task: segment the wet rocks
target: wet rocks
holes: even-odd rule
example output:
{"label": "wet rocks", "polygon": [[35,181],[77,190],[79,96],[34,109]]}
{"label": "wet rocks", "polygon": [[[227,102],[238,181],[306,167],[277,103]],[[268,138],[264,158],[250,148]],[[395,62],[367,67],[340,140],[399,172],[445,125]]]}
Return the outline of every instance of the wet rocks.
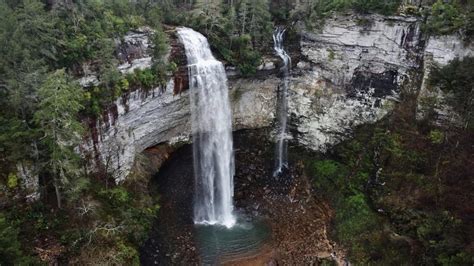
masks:
{"label": "wet rocks", "polygon": [[[224,265],[304,265],[318,262],[322,258],[330,258],[335,251],[338,255],[333,260],[338,260],[344,254],[328,237],[327,229],[333,214],[327,203],[311,195],[311,185],[303,170],[304,165],[292,162],[291,165],[296,166],[288,171],[286,176],[273,177],[273,145],[269,138],[269,129],[239,131],[234,134],[234,144],[236,151],[235,195],[234,200],[238,212],[244,215],[249,215],[253,219],[260,216],[272,229],[272,239],[254,255],[242,258],[233,258],[232,261],[223,262]],[[199,248],[196,246],[192,221],[192,204],[193,178],[191,145],[186,145],[171,156],[170,160],[165,163],[155,179],[160,196],[160,211],[152,234],[142,250],[141,256],[143,264],[151,264],[156,261],[160,264],[192,264],[199,263]]]}

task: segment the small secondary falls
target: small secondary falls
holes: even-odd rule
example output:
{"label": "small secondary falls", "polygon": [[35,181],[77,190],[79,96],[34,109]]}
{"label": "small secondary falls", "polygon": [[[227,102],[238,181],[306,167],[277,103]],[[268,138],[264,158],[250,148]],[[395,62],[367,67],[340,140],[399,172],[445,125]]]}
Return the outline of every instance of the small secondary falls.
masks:
{"label": "small secondary falls", "polygon": [[191,29],[182,27],[178,29],[179,38],[184,45],[188,62],[189,81],[190,85],[191,115],[192,122],[195,183],[194,222],[200,224],[219,224],[228,227],[232,227],[236,220],[233,214],[233,187],[234,165],[232,131],[231,112],[228,94],[227,78],[223,64],[215,59],[212,54],[207,40],[203,35]]}
{"label": "small secondary falls", "polygon": [[274,32],[273,36],[274,44],[274,49],[277,54],[283,61],[283,67],[280,69],[283,73],[283,78],[282,83],[278,91],[277,118],[277,135],[276,152],[274,176],[281,174],[284,169],[288,167],[287,154],[288,140],[287,142],[288,102],[289,77],[291,66],[291,58],[284,49],[283,43],[284,39],[283,39],[286,29],[282,27],[277,27]]}

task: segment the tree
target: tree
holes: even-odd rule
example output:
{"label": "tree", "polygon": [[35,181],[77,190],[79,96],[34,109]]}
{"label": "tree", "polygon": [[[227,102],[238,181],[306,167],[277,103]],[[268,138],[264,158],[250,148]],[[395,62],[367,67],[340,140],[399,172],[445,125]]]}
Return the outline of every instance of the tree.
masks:
{"label": "tree", "polygon": [[13,9],[3,1],[0,2],[0,112],[5,126],[0,129],[0,137],[2,141],[2,151],[9,161],[30,160],[36,160],[37,156],[32,119],[32,115],[35,109],[37,88],[37,84],[42,84],[47,63],[55,62],[55,46],[54,25],[52,17],[44,10],[44,6],[40,1],[26,0]]}
{"label": "tree", "polygon": [[247,27],[249,18],[250,8],[250,1],[248,0],[241,0],[238,6],[237,14],[240,25],[240,34],[242,35],[247,33]]}
{"label": "tree", "polygon": [[81,135],[83,128],[81,124],[77,119],[78,112],[83,108],[81,104],[83,97],[82,89],[75,83],[70,81],[64,70],[57,70],[56,72],[49,74],[45,82],[40,88],[38,92],[39,100],[38,109],[35,114],[34,118],[42,133],[40,141],[42,145],[43,171],[52,176],[52,181],[56,194],[58,208],[61,208],[61,197],[62,191],[67,190],[74,182],[78,175],[78,163],[79,157],[73,150],[81,142]]}
{"label": "tree", "polygon": [[440,35],[452,33],[458,30],[462,27],[465,22],[465,20],[461,14],[460,10],[458,9],[457,5],[451,3],[447,3],[439,0],[433,4],[430,15],[426,23],[426,28],[430,33]]}
{"label": "tree", "polygon": [[253,43],[254,47],[262,46],[266,44],[265,42],[269,40],[273,30],[273,26],[271,20],[271,15],[269,9],[269,5],[268,0],[252,0],[251,3],[249,26],[249,32],[253,39]]}
{"label": "tree", "polygon": [[193,18],[196,22],[199,22],[200,26],[205,27],[205,35],[211,35],[216,30],[215,28],[221,26],[223,18],[222,13],[222,5],[221,0],[197,0],[195,4],[192,12]]}

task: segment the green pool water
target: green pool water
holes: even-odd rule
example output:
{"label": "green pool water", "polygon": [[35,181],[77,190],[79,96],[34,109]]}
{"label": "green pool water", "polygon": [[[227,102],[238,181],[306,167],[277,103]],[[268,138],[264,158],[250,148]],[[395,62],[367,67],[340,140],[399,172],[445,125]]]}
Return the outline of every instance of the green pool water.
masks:
{"label": "green pool water", "polygon": [[260,251],[264,244],[269,242],[271,237],[271,230],[262,220],[250,221],[239,219],[236,225],[231,228],[226,228],[225,226],[209,225],[196,225],[196,240],[203,265],[214,265],[219,264],[219,262],[239,259],[254,255]]}

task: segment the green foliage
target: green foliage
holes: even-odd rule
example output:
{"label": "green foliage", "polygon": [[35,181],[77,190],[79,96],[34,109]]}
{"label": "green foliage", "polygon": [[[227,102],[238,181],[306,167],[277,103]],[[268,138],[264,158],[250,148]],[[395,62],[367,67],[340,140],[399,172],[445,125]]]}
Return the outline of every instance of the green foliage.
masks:
{"label": "green foliage", "polygon": [[316,161],[312,166],[311,172],[314,177],[314,181],[313,183],[316,189],[323,195],[333,200],[334,200],[343,195],[347,191],[340,189],[346,181],[347,175],[347,168],[343,165],[333,160],[323,160],[321,161]]}
{"label": "green foliage", "polygon": [[232,49],[233,51],[232,56],[230,59],[239,69],[242,75],[246,76],[250,76],[256,73],[256,68],[260,62],[260,54],[252,48],[251,40],[251,36],[246,34],[238,37],[233,38],[233,42]]}
{"label": "green foliage", "polygon": [[[99,1],[94,0],[74,1],[49,10],[41,0],[23,0],[19,1],[0,1],[0,166],[6,189],[4,195],[13,196],[5,202],[7,209],[0,217],[0,264],[28,265],[35,262],[26,259],[22,252],[33,255],[33,245],[44,242],[40,237],[47,236],[49,240],[61,243],[68,253],[66,257],[77,257],[87,250],[97,258],[101,258],[101,252],[110,252],[106,264],[138,264],[138,248],[147,234],[158,207],[153,201],[145,188],[138,184],[128,187],[103,185],[104,176],[93,180],[80,167],[81,160],[76,150],[83,138],[83,130],[78,115],[99,116],[118,96],[133,89],[148,89],[160,85],[167,79],[168,72],[177,66],[169,66],[163,59],[168,50],[167,36],[162,29],[162,18],[161,5],[166,1],[129,0]],[[130,30],[145,25],[151,26],[158,31],[152,38],[154,68],[146,70],[138,70],[129,76],[122,75],[117,69],[118,60],[114,56],[116,43]],[[39,204],[25,205],[22,196],[17,195],[20,179],[11,171],[19,162],[30,164],[41,178],[41,198]],[[85,72],[97,72],[100,85],[84,89],[75,82]],[[51,201],[56,194],[59,211]],[[86,257],[83,264],[89,264],[91,257]],[[143,189],[137,192],[136,186]]]}
{"label": "green foliage", "polygon": [[332,49],[328,49],[328,57],[329,61],[333,61],[335,58],[335,53]]}
{"label": "green foliage", "polygon": [[340,204],[342,207],[337,214],[336,219],[338,225],[337,232],[338,236],[342,243],[349,241],[356,236],[361,234],[373,228],[377,224],[375,219],[375,215],[367,204],[365,197],[362,193],[357,193],[344,199]]}
{"label": "green foliage", "polygon": [[430,15],[426,24],[426,28],[428,32],[438,35],[449,34],[454,32],[458,30],[464,25],[464,21],[463,17],[459,8],[455,3],[443,2],[442,0],[438,0],[431,8]]}
{"label": "green foliage", "polygon": [[38,90],[39,101],[38,108],[34,115],[35,122],[39,125],[41,132],[43,136],[40,143],[43,145],[42,150],[44,157],[44,169],[52,176],[53,184],[56,189],[58,207],[61,208],[61,190],[66,190],[73,186],[78,173],[78,156],[73,150],[80,141],[83,128],[77,117],[79,112],[84,107],[81,105],[83,94],[76,92],[82,89],[68,77],[64,70],[59,70],[47,76],[45,83]]}
{"label": "green foliage", "polygon": [[420,16],[420,8],[418,6],[410,4],[404,4],[399,12],[404,15],[416,16]]}
{"label": "green foliage", "polygon": [[232,4],[227,4],[215,0],[213,1],[197,1],[189,19],[187,19],[186,24],[191,27],[200,31],[207,36],[211,46],[217,51],[220,57],[238,68],[242,75],[247,76],[251,76],[256,73],[257,66],[260,64],[262,52],[266,51],[270,45],[273,28],[271,15],[269,9],[269,2],[266,0],[257,0],[253,1],[245,0],[236,1]]}
{"label": "green foliage", "polygon": [[401,2],[400,0],[386,0],[382,1],[378,0],[354,0],[352,4],[352,6],[357,12],[364,13],[373,13],[371,12],[379,13],[385,15],[389,15],[394,14],[397,10]]}
{"label": "green foliage", "polygon": [[13,189],[17,187],[18,187],[19,180],[16,174],[12,173],[9,173],[7,179],[7,186],[9,189]]}
{"label": "green foliage", "polygon": [[118,248],[119,252],[118,259],[120,261],[128,264],[129,265],[140,265],[139,256],[139,254],[136,248],[130,246],[122,242],[118,242]]}
{"label": "green foliage", "polygon": [[312,27],[321,28],[324,24],[325,19],[334,12],[340,12],[349,10],[353,10],[361,14],[374,13],[378,13],[386,15],[390,15],[395,14],[401,2],[400,0],[387,0],[383,1],[375,0],[310,0],[295,6],[294,10],[290,13],[293,20],[301,20],[306,22],[307,26]]}
{"label": "green foliage", "polygon": [[474,85],[474,77],[472,74],[472,70],[474,67],[474,57],[467,57],[461,60],[457,59],[452,60],[449,64],[441,68],[435,67],[432,71],[432,75],[430,75],[430,85],[435,86],[439,86],[444,92],[448,93],[448,99],[451,105],[462,117],[467,127],[471,127],[473,123],[474,117],[473,111],[474,111],[473,91]]}
{"label": "green foliage", "polygon": [[152,37],[153,51],[153,57],[155,61],[163,61],[163,60],[169,49],[169,45],[165,34],[161,28],[156,28],[154,33]]}
{"label": "green foliage", "polygon": [[7,265],[19,265],[21,264],[26,265],[32,262],[30,258],[24,255],[21,249],[21,244],[18,238],[19,231],[18,228],[13,225],[11,221],[7,220],[6,216],[2,213],[0,213],[0,263]]}
{"label": "green foliage", "polygon": [[340,173],[339,168],[341,167],[340,164],[334,161],[330,160],[325,160],[323,161],[317,161],[315,164],[315,174],[320,178],[329,178],[338,176]]}
{"label": "green foliage", "polygon": [[439,130],[431,130],[429,134],[429,138],[433,144],[439,144],[443,143],[445,136],[443,132]]}
{"label": "green foliage", "polygon": [[474,37],[474,3],[467,8],[466,20],[465,21],[464,32],[466,41],[472,41],[472,40]]}
{"label": "green foliage", "polygon": [[423,258],[426,264],[453,265],[470,265],[473,261],[473,257],[468,255],[463,251],[465,240],[464,228],[462,226],[462,222],[447,211],[436,213],[430,215],[424,219],[419,221],[416,227],[416,233],[419,239],[425,243],[426,243],[427,253],[430,255]]}
{"label": "green foliage", "polygon": [[115,207],[118,207],[128,202],[130,198],[128,192],[122,187],[115,187],[117,188],[107,189],[103,190],[99,192],[99,196],[100,195],[106,199],[108,203],[109,203]]}
{"label": "green foliage", "polygon": [[[357,131],[354,139],[338,146],[332,154],[331,160],[327,159],[310,162],[314,184],[318,194],[330,199],[336,211],[334,222],[334,237],[348,249],[349,258],[352,263],[364,265],[402,265],[411,264],[434,265],[472,265],[472,255],[466,251],[470,238],[465,233],[470,224],[451,211],[447,211],[441,202],[447,192],[445,187],[453,181],[453,172],[465,171],[456,163],[453,170],[447,171],[448,177],[441,177],[443,170],[450,162],[451,155],[438,151],[446,145],[446,134],[453,134],[435,129],[427,130],[425,134],[418,134],[416,126],[399,123],[389,128],[383,122],[374,128],[365,125]],[[469,156],[463,159],[456,151],[457,160],[464,160],[463,165]],[[454,184],[457,192],[459,184]],[[428,204],[431,200],[437,204]],[[418,243],[415,249],[412,243]],[[441,179],[445,179],[444,183],[440,184]]]}
{"label": "green foliage", "polygon": [[370,240],[372,232],[376,231],[379,227],[379,222],[375,214],[367,204],[365,197],[362,193],[357,193],[353,195],[342,199],[336,204],[337,211],[335,221],[336,225],[335,229],[337,238],[340,242],[350,247],[350,254],[356,261],[360,263],[364,262],[367,263],[370,257],[371,250],[374,243]]}
{"label": "green foliage", "polygon": [[154,74],[152,69],[145,69],[143,70],[139,69],[135,69],[133,73],[134,74],[128,74],[126,77],[128,84],[132,87],[138,88],[142,88],[148,90],[153,88],[159,84],[157,78]]}

